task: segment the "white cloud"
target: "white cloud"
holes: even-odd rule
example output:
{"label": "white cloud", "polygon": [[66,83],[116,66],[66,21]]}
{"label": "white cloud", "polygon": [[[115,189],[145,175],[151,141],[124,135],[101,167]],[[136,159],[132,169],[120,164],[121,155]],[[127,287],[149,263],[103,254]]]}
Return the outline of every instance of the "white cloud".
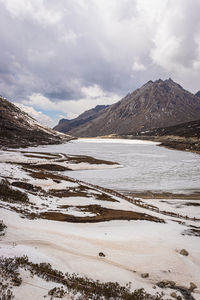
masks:
{"label": "white cloud", "polygon": [[57,23],[61,20],[62,14],[61,10],[59,12],[54,9],[50,9],[45,5],[43,0],[33,0],[35,1],[27,0],[0,0],[6,7],[10,14],[14,17],[16,17],[24,19],[31,18],[42,25],[52,24],[52,25]]}
{"label": "white cloud", "polygon": [[146,69],[145,65],[140,62],[137,60],[135,60],[133,64],[132,69],[134,71],[142,71],[146,70]]}
{"label": "white cloud", "polygon": [[150,51],[150,55],[154,64],[161,66],[165,71],[172,74],[173,78],[185,86],[184,87],[195,91],[194,87],[198,88],[198,77],[197,73],[200,72],[200,67],[199,63],[200,59],[200,46],[199,42],[200,38],[200,18],[199,20],[200,2],[197,0],[192,1],[184,0],[179,0],[175,1],[169,0],[167,8],[164,13],[162,13],[158,28],[155,32],[153,40],[154,44]]}
{"label": "white cloud", "polygon": [[63,34],[60,38],[60,41],[66,42],[67,43],[71,41],[71,42],[75,42],[80,35],[76,34],[73,30],[69,29],[68,32],[66,29]]}
{"label": "white cloud", "polygon": [[55,124],[59,119],[59,118],[56,120],[52,120],[49,116],[45,114],[40,111],[36,111],[33,107],[17,103],[13,103],[17,106],[23,111],[25,112],[35,119],[41,124],[49,127],[53,127]]}
{"label": "white cloud", "polygon": [[44,96],[39,93],[35,93],[31,95],[28,100],[24,100],[23,103],[26,105],[30,105],[39,108],[47,110],[55,110],[57,106],[57,104],[53,102],[51,102],[48,98]]}
{"label": "white cloud", "polygon": [[49,110],[56,111],[62,112],[62,116],[63,118],[63,113],[67,114],[65,118],[71,119],[77,116],[86,110],[90,109],[98,105],[103,105],[112,104],[116,102],[120,99],[119,95],[112,93],[105,92],[97,85],[93,85],[95,86],[82,87],[81,92],[82,90],[83,97],[78,100],[71,100],[65,101],[63,100],[55,102],[52,101],[46,97],[40,94],[34,94],[30,96],[28,100],[23,101],[24,105],[38,109],[42,109],[46,111],[51,111]]}
{"label": "white cloud", "polygon": [[[71,116],[80,112],[76,103],[82,108],[82,100],[85,104],[82,110],[95,105],[98,98],[101,104],[104,97],[107,102],[114,95],[123,95],[134,90],[150,79],[165,78],[171,77],[183,86],[191,91],[199,90],[200,54],[200,20],[199,16],[200,6],[200,0],[108,0],[75,0],[71,1],[61,0],[0,0],[0,38],[1,42],[0,53],[0,91],[4,96],[20,102],[25,99],[33,102],[41,100],[43,107],[49,105],[50,109],[56,109],[58,103],[66,111],[65,107],[69,108],[68,112]],[[66,104],[61,101],[71,103],[73,110]],[[33,99],[28,99],[31,94]]]}
{"label": "white cloud", "polygon": [[96,83],[95,85],[86,87],[82,87],[81,90],[83,94],[87,99],[89,98],[93,99],[102,97],[106,97],[107,95]]}

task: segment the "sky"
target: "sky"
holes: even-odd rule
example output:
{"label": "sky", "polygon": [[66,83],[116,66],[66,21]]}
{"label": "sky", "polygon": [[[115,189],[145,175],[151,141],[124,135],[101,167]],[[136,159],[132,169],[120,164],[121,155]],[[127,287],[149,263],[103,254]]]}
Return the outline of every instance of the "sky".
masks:
{"label": "sky", "polygon": [[200,0],[79,0],[0,0],[0,94],[23,109],[42,123],[50,127],[56,125],[59,119],[64,118],[72,119],[84,111],[101,104],[112,104],[150,80],[164,79],[171,78],[192,93],[196,93],[200,88]]}

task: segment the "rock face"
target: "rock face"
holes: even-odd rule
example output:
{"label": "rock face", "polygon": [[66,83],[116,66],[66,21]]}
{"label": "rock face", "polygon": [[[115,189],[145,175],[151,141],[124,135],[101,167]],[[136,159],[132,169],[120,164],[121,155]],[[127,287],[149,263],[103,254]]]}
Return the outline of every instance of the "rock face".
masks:
{"label": "rock face", "polygon": [[197,285],[195,283],[191,282],[190,281],[190,285],[189,290],[193,292],[197,287]]}
{"label": "rock face", "polygon": [[0,97],[0,146],[11,147],[19,147],[36,146],[40,144],[57,144],[62,143],[73,138],[69,136],[64,134],[62,134],[41,125],[34,119],[26,113],[24,112],[13,104],[8,101],[4,98]]}
{"label": "rock face", "polygon": [[200,91],[198,91],[195,95],[199,97],[200,97]]}
{"label": "rock face", "polygon": [[60,120],[58,125],[54,127],[54,130],[65,133],[70,131],[77,127],[82,126],[86,123],[92,120],[97,116],[100,111],[102,111],[108,107],[110,105],[99,105],[94,108],[87,111],[86,111],[76,118],[71,120],[66,119],[62,119]]}
{"label": "rock face", "polygon": [[179,253],[184,256],[188,256],[189,254],[187,250],[183,249],[179,252]]}
{"label": "rock face", "polygon": [[68,133],[74,136],[83,137],[90,137],[107,135],[112,134],[126,134],[138,131],[146,131],[153,128],[166,127],[200,119],[200,98],[183,89],[180,85],[174,82],[170,79],[164,81],[160,79],[154,82],[150,81],[132,93],[128,95],[118,102],[98,112],[92,120],[87,121],[83,124],[81,124],[75,128],[67,130]]}

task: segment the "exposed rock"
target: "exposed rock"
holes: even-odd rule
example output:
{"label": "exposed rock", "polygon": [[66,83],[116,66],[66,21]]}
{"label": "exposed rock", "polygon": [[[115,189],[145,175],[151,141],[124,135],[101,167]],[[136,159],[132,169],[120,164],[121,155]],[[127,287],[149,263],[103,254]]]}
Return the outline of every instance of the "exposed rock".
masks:
{"label": "exposed rock", "polygon": [[187,250],[183,249],[182,250],[181,249],[179,253],[184,256],[188,256],[189,254],[189,252]]}
{"label": "exposed rock", "polygon": [[74,136],[86,137],[101,136],[113,134],[130,134],[134,132],[146,132],[154,128],[166,127],[200,119],[200,98],[185,90],[181,86],[169,79],[164,81],[160,79],[154,82],[150,81],[148,82],[140,88],[131,93],[116,103],[98,112],[93,119],[81,124],[75,128],[69,130],[68,133]]}
{"label": "exposed rock", "polygon": [[169,295],[172,297],[176,299],[177,299],[177,295],[176,292],[173,292]]}
{"label": "exposed rock", "polygon": [[93,120],[98,114],[101,110],[102,111],[108,107],[110,105],[97,105],[96,107],[86,111],[74,119],[70,120],[66,119],[61,119],[58,124],[58,125],[54,127],[54,130],[56,130],[60,132],[66,133],[73,129],[77,127],[82,126],[86,123]]}
{"label": "exposed rock", "polygon": [[199,97],[200,97],[200,91],[198,91],[195,95]]}
{"label": "exposed rock", "polygon": [[149,277],[149,273],[142,273],[141,276],[143,278],[148,278]]}
{"label": "exposed rock", "polygon": [[197,285],[195,283],[191,282],[190,281],[190,285],[189,289],[190,291],[194,291],[197,287]]}
{"label": "exposed rock", "polygon": [[163,280],[159,282],[158,281],[157,286],[159,286],[161,288],[171,288],[175,286],[177,284],[173,281],[167,280]]}
{"label": "exposed rock", "polygon": [[178,300],[182,300],[182,297],[181,296],[176,294],[176,292],[172,292],[170,295],[171,297],[177,299]]}
{"label": "exposed rock", "polygon": [[99,252],[99,256],[101,257],[105,257],[105,254],[103,252]]}
{"label": "exposed rock", "polygon": [[4,231],[7,227],[3,222],[4,221],[0,220],[0,236],[3,236],[5,234]]}
{"label": "exposed rock", "polygon": [[42,144],[58,144],[66,142],[72,139],[70,136],[63,134],[57,132],[51,129],[41,125],[34,119],[26,113],[13,104],[9,102],[4,98],[0,97],[0,147],[19,147],[36,146]]}

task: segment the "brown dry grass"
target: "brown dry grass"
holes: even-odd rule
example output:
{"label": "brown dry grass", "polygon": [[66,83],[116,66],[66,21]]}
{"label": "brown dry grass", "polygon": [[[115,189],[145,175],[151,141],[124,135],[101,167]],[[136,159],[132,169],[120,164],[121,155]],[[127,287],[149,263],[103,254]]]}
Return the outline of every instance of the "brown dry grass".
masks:
{"label": "brown dry grass", "polygon": [[[79,217],[59,212],[51,211],[47,212],[43,212],[39,214],[39,217],[50,220],[66,222],[79,223],[92,223],[109,221],[114,220],[144,220],[162,223],[165,221],[159,218],[142,213],[135,212],[131,211],[118,210],[102,207],[98,205],[89,205],[87,206],[80,206],[76,207],[78,208],[85,212],[90,212],[96,214],[96,216],[93,216]],[[61,208],[68,208],[71,206],[64,206]]]}
{"label": "brown dry grass", "polygon": [[43,159],[50,160],[55,159],[53,157],[41,156],[37,156],[32,154],[28,155],[29,154],[24,154],[24,156],[30,158]]}
{"label": "brown dry grass", "polygon": [[69,160],[71,160],[71,162],[76,163],[83,163],[81,162],[92,164],[99,164],[114,165],[119,163],[105,160],[98,159],[88,156],[78,155],[74,156],[70,155],[72,156],[68,156]]}
{"label": "brown dry grass", "polygon": [[38,155],[45,155],[49,157],[49,156],[53,158],[59,158],[60,156],[60,155],[56,153],[42,152],[31,152],[21,151],[21,153],[29,155],[29,154]]}
{"label": "brown dry grass", "polygon": [[90,194],[88,194],[87,190],[88,189],[82,186],[79,186],[74,188],[70,187],[69,189],[59,189],[61,190],[53,189],[49,190],[49,195],[56,197],[62,198],[65,197],[90,197]]}
{"label": "brown dry grass", "polygon": [[49,195],[56,197],[62,198],[65,197],[87,197],[87,198],[92,196],[93,197],[97,200],[101,201],[118,202],[120,201],[115,200],[113,197],[102,192],[101,194],[92,193],[91,190],[89,193],[88,191],[88,187],[82,186],[84,185],[80,185],[77,187],[71,187],[67,189],[52,189],[48,191]]}
{"label": "brown dry grass", "polygon": [[145,199],[172,199],[189,200],[200,200],[200,192],[198,192],[190,194],[178,194],[166,192],[161,193],[157,193],[149,191],[144,191],[146,192],[132,192],[126,193],[128,196],[140,198]]}
{"label": "brown dry grass", "polygon": [[70,168],[55,164],[35,164],[25,163],[21,163],[22,167],[35,170],[35,169],[38,170],[56,171],[67,171],[71,170]]}

